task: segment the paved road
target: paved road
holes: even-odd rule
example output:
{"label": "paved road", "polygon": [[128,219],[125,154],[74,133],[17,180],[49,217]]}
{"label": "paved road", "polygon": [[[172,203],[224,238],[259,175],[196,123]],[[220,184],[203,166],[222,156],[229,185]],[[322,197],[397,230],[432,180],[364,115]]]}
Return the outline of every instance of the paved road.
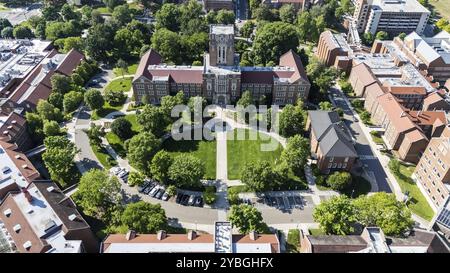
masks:
{"label": "paved road", "polygon": [[247,19],[248,15],[248,0],[236,0],[235,5],[235,9],[236,9],[235,13],[236,15],[236,19],[245,20]]}
{"label": "paved road", "polygon": [[343,109],[344,113],[344,121],[351,133],[353,137],[356,141],[355,148],[357,152],[360,157],[361,162],[365,165],[368,171],[372,171],[376,179],[379,191],[392,192],[391,187],[389,184],[386,173],[382,165],[378,159],[374,154],[370,146],[369,142],[365,136],[360,126],[360,122],[353,122],[353,116],[352,111],[344,98],[345,95],[337,88],[331,88],[330,91],[332,97],[337,106]]}
{"label": "paved road", "polygon": [[32,16],[38,15],[37,16],[41,15],[41,8],[42,4],[38,3],[31,5],[27,8],[15,8],[4,11],[0,11],[0,18],[5,18],[9,20],[13,26],[21,23],[27,20]]}

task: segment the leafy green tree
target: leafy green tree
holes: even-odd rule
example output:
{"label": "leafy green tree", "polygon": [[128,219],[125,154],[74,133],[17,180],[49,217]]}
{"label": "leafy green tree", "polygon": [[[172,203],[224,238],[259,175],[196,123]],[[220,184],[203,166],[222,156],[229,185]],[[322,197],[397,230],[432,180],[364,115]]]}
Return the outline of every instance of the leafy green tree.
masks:
{"label": "leafy green tree", "polygon": [[260,233],[266,233],[268,229],[267,225],[263,222],[263,218],[261,212],[254,207],[250,205],[244,204],[238,205],[232,205],[228,219],[232,224],[233,227],[238,227],[239,233],[243,234],[247,234],[253,231]]}
{"label": "leafy green tree", "polygon": [[83,94],[80,92],[74,91],[70,91],[64,95],[63,104],[63,108],[65,113],[70,113],[76,110],[83,100]]}
{"label": "leafy green tree", "polygon": [[143,109],[137,116],[137,121],[142,127],[145,131],[153,133],[156,137],[161,137],[166,131],[167,126],[170,124],[170,120],[166,113],[165,114],[161,107],[157,107],[150,105],[145,105]]}
{"label": "leafy green tree", "polygon": [[234,24],[235,20],[235,15],[233,11],[222,9],[223,10],[219,10],[216,17],[216,22],[219,24],[226,24],[224,25]]}
{"label": "leafy green tree", "polygon": [[273,189],[275,184],[276,176],[269,162],[265,161],[259,161],[257,162],[249,162],[244,165],[241,170],[241,181],[250,189],[257,192],[261,192]]}
{"label": "leafy green tree", "polygon": [[199,32],[206,32],[208,27],[204,18],[203,7],[198,1],[194,0],[189,0],[182,5],[181,4],[180,11],[180,29],[183,34],[188,35]]}
{"label": "leafy green tree", "polygon": [[63,95],[71,90],[72,87],[71,86],[72,82],[70,77],[56,73],[51,77],[51,82],[52,90],[53,92],[57,92],[63,94]]}
{"label": "leafy green tree", "polygon": [[59,109],[54,106],[47,101],[41,100],[41,98],[38,102],[36,109],[37,112],[43,120],[50,120],[61,121],[62,119],[62,115]]}
{"label": "leafy green tree", "polygon": [[150,168],[150,163],[153,157],[156,153],[160,147],[161,141],[155,137],[152,133],[148,132],[141,132],[125,142],[125,146],[127,151],[127,157],[131,165],[133,166],[142,172],[148,175]]}
{"label": "leafy green tree", "polygon": [[178,187],[183,188],[187,187],[192,188],[190,187],[197,188],[202,186],[200,179],[204,177],[205,171],[205,167],[204,163],[197,158],[193,156],[189,155],[180,155],[175,157],[169,169],[169,179]]}
{"label": "leafy green tree", "polygon": [[127,73],[128,73],[128,66],[127,62],[122,59],[119,59],[116,64],[116,67],[120,72],[121,70],[122,78],[124,78],[124,74]]}
{"label": "leafy green tree", "polygon": [[184,93],[181,91],[180,91],[174,96],[165,96],[161,98],[161,108],[168,117],[172,116],[171,115],[171,112],[174,107],[178,105],[182,105],[185,104],[185,100]]}
{"label": "leafy green tree", "polygon": [[242,94],[240,99],[238,100],[237,105],[239,105],[245,108],[254,103],[254,101],[252,96],[250,92],[251,91],[244,91]]}
{"label": "leafy green tree", "polygon": [[91,123],[91,125],[89,129],[85,131],[89,139],[89,141],[91,145],[100,146],[102,142],[102,139],[105,135],[106,134],[103,127],[100,125],[96,125],[93,123]]}
{"label": "leafy green tree", "polygon": [[296,11],[293,5],[291,4],[285,4],[284,6],[283,4],[279,11],[281,21],[292,24],[296,21]]}
{"label": "leafy green tree", "polygon": [[379,192],[369,196],[361,196],[353,202],[356,208],[356,215],[358,222],[365,226],[379,226],[387,236],[402,236],[413,227],[414,222],[411,217],[411,212],[403,202],[397,201],[395,195],[383,192]]}
{"label": "leafy green tree", "polygon": [[196,61],[202,61],[204,52],[208,50],[209,38],[207,32],[199,32],[189,35],[185,35],[181,36],[181,44],[182,50],[181,54],[183,62],[190,63]]}
{"label": "leafy green tree", "polygon": [[49,95],[48,102],[58,109],[62,109],[63,105],[63,97],[64,97],[61,93],[53,92]]}
{"label": "leafy green tree", "polygon": [[177,194],[177,190],[175,186],[176,185],[169,185],[166,190],[167,194],[170,196],[175,196]]}
{"label": "leafy green tree", "polygon": [[151,233],[155,233],[166,228],[167,226],[167,218],[163,209],[160,204],[153,204],[143,201],[139,201],[135,203],[131,203],[127,205],[122,215],[121,219],[123,224],[127,226],[127,228],[133,230],[137,232],[146,234]]}
{"label": "leafy green tree", "polygon": [[349,187],[352,183],[352,177],[350,173],[346,172],[335,172],[327,177],[327,185],[331,187],[334,190],[341,191]]}
{"label": "leafy green tree", "polygon": [[112,14],[112,20],[119,26],[123,26],[132,21],[133,17],[132,10],[130,9],[129,8],[127,4],[124,5],[116,6]]}
{"label": "leafy green tree", "polygon": [[131,129],[132,125],[130,121],[123,117],[120,117],[116,119],[111,123],[111,131],[124,141],[132,136],[132,131]]}
{"label": "leafy green tree", "polygon": [[102,108],[104,104],[104,99],[100,91],[96,89],[88,89],[84,95],[84,100],[91,110],[97,110]]}
{"label": "leafy green tree", "polygon": [[127,97],[125,93],[123,91],[119,90],[107,89],[109,90],[104,91],[104,98],[110,105],[115,106],[122,105],[125,101]]}
{"label": "leafy green tree", "polygon": [[326,101],[323,101],[319,103],[319,108],[322,110],[331,111],[333,107],[333,106],[330,102]]}
{"label": "leafy green tree", "polygon": [[380,31],[376,33],[376,37],[374,37],[378,40],[387,40],[389,38],[389,34],[387,32],[383,31]]}
{"label": "leafy green tree", "polygon": [[19,39],[30,39],[34,37],[32,30],[28,27],[23,25],[18,25],[13,28],[13,34],[14,38]]}
{"label": "leafy green tree", "polygon": [[373,43],[375,39],[374,35],[372,33],[368,32],[367,32],[363,34],[362,40],[365,45],[371,46]]}
{"label": "leafy green tree", "polygon": [[49,171],[51,179],[59,183],[64,187],[71,180],[73,175],[71,170],[74,166],[74,158],[78,151],[73,143],[68,140],[65,136],[50,136],[44,139],[44,144],[46,147],[46,151],[42,154],[42,158],[46,167]]}
{"label": "leafy green tree", "polygon": [[322,201],[319,205],[315,207],[313,214],[314,221],[319,223],[321,229],[327,234],[346,235],[350,234],[354,232],[354,226],[357,220],[355,213],[356,208],[355,207],[350,199],[344,195],[339,196],[335,196],[330,199],[326,201]]}
{"label": "leafy green tree", "polygon": [[68,4],[64,4],[61,9],[61,16],[63,17],[64,21],[76,20],[80,20],[81,18],[81,13],[75,11],[73,7],[74,6],[72,6]]}
{"label": "leafy green tree", "polygon": [[174,32],[178,32],[180,28],[180,12],[179,8],[176,4],[172,3],[166,3],[162,5],[162,6],[156,13],[155,17],[156,19],[156,27],[157,29],[164,28]]}
{"label": "leafy green tree", "polygon": [[4,18],[0,18],[0,32],[4,31],[2,30],[8,27],[11,28],[12,26],[12,25],[8,19]]}
{"label": "leafy green tree", "polygon": [[407,35],[407,34],[403,32],[399,34],[398,37],[403,41]]}
{"label": "leafy green tree", "polygon": [[78,185],[78,190],[72,196],[77,205],[83,209],[83,213],[87,215],[104,219],[107,212],[112,208],[116,207],[120,204],[121,196],[121,186],[117,176],[111,176],[105,171],[97,169],[91,169],[82,176]]}
{"label": "leafy green tree", "polygon": [[59,39],[54,42],[59,48],[61,52],[66,53],[73,49],[77,50],[78,51],[82,51],[84,46],[83,41],[81,37],[66,37],[68,38]]}
{"label": "leafy green tree", "polygon": [[55,40],[63,38],[79,36],[81,34],[80,30],[81,31],[79,23],[75,21],[64,22],[60,22],[54,21],[56,22],[48,22],[46,25],[45,34],[47,39],[54,41]]}
{"label": "leafy green tree", "polygon": [[171,156],[168,152],[164,150],[161,150],[156,153],[151,162],[150,169],[150,171],[153,177],[158,181],[164,184],[167,184],[169,180],[169,169],[173,162],[173,160]]}
{"label": "leafy green tree", "polygon": [[55,121],[46,121],[48,120],[44,121],[43,130],[45,136],[56,136],[60,134],[61,133],[59,124]]}
{"label": "leafy green tree", "polygon": [[200,96],[193,96],[195,97],[190,97],[188,101],[188,106],[191,112],[194,112],[195,109],[201,109],[201,111],[203,111],[207,105],[207,101],[204,97]]}
{"label": "leafy green tree", "polygon": [[282,136],[286,137],[290,137],[304,132],[305,124],[305,111],[301,107],[288,104],[283,109],[283,110],[279,115],[279,131]]}
{"label": "leafy green tree", "polygon": [[251,38],[252,35],[255,27],[255,23],[253,21],[249,20],[247,21],[246,21],[240,30],[242,36],[246,38]]}
{"label": "leafy green tree", "polygon": [[274,62],[278,62],[280,56],[291,49],[294,50],[298,47],[299,43],[297,32],[297,29],[293,25],[282,22],[274,22],[265,24],[257,29],[256,35],[253,43],[254,63],[259,64],[266,64],[270,61]]}
{"label": "leafy green tree", "polygon": [[27,125],[28,131],[35,142],[39,143],[43,140],[44,136],[43,127],[43,120],[39,114],[31,112],[26,112],[25,117],[27,121]]}
{"label": "leafy green tree", "polygon": [[114,41],[115,31],[110,24],[96,24],[92,26],[92,27],[88,29],[88,34],[85,40],[85,48],[87,55],[97,61],[108,61],[109,54],[114,47]]}
{"label": "leafy green tree", "polygon": [[289,138],[286,148],[282,151],[281,160],[287,163],[289,168],[297,175],[303,173],[304,166],[306,165],[308,158],[310,154],[310,149],[309,140],[299,135],[295,135]]}
{"label": "leafy green tree", "polygon": [[391,159],[388,164],[389,169],[396,175],[399,175],[400,173],[400,168],[401,166],[399,161],[395,159]]}
{"label": "leafy green tree", "polygon": [[151,39],[152,43],[152,47],[163,57],[166,62],[170,62],[176,64],[182,63],[181,53],[182,46],[180,38],[178,34],[169,30],[164,28],[160,28],[153,34]]}
{"label": "leafy green tree", "polygon": [[0,33],[0,36],[5,39],[9,38],[13,38],[14,37],[13,28],[14,27],[6,27],[2,29]]}
{"label": "leafy green tree", "polygon": [[214,10],[210,10],[205,16],[206,22],[209,24],[217,24],[217,12]]}
{"label": "leafy green tree", "polygon": [[144,184],[145,175],[139,172],[131,171],[128,177],[128,184],[131,186],[140,186]]}
{"label": "leafy green tree", "polygon": [[260,4],[252,13],[253,18],[254,18],[258,21],[270,21],[268,22],[274,21],[276,20],[276,16],[272,12],[267,4]]}
{"label": "leafy green tree", "polygon": [[117,8],[117,6],[125,4],[125,1],[123,0],[103,0],[103,2],[110,11],[113,11],[116,6]]}

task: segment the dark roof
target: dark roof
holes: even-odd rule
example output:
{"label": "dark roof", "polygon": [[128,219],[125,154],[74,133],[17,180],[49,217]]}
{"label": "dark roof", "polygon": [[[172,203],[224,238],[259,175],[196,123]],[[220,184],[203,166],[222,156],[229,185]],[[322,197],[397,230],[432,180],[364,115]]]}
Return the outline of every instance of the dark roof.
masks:
{"label": "dark roof", "polygon": [[68,52],[64,58],[64,60],[60,63],[56,69],[56,71],[67,76],[70,76],[75,68],[84,60],[84,55],[76,50],[74,49],[73,49]]}
{"label": "dark roof", "polygon": [[[74,203],[70,198],[66,196],[54,182],[47,180],[35,180],[33,183],[38,189],[43,196],[63,223],[67,230],[71,230],[80,229],[90,228],[79,212],[78,212]],[[77,216],[75,220],[70,220],[69,216],[73,214]],[[51,192],[47,190],[50,186],[55,189]]]}
{"label": "dark roof", "polygon": [[151,78],[151,75],[149,74],[148,67],[150,65],[154,65],[162,63],[162,59],[161,55],[154,50],[150,49],[142,56],[139,64],[134,77],[133,81],[142,76],[146,77]]}
{"label": "dark roof", "polygon": [[402,238],[388,237],[387,240],[389,246],[394,247],[420,247],[418,246],[428,247],[427,253],[449,253],[449,249],[445,245],[445,243],[441,240],[436,232],[431,232],[423,230],[413,229],[408,237]]}
{"label": "dark roof", "polygon": [[301,79],[309,83],[306,73],[300,58],[293,50],[290,50],[284,54],[280,57],[279,65],[282,66],[286,66],[291,67],[295,69],[295,73],[291,76],[290,80],[293,82]]}
{"label": "dark roof", "polygon": [[150,75],[150,80],[152,77],[159,76],[170,76],[170,80],[176,83],[191,83],[202,84],[203,82],[203,71],[198,69],[192,70],[194,69],[185,68],[187,69],[148,69],[148,71]]}
{"label": "dark roof", "polygon": [[339,116],[336,112],[328,111],[309,111],[309,114],[311,122],[311,127],[318,142],[321,150],[324,155],[332,157],[357,157],[357,154],[350,137],[345,128],[345,125],[340,120]]}
{"label": "dark roof", "polygon": [[362,246],[366,247],[367,246],[367,242],[359,235],[348,235],[344,236],[336,235],[320,235],[314,236],[310,235],[306,235],[308,239],[312,245],[331,246],[346,246],[350,245],[355,246]]}

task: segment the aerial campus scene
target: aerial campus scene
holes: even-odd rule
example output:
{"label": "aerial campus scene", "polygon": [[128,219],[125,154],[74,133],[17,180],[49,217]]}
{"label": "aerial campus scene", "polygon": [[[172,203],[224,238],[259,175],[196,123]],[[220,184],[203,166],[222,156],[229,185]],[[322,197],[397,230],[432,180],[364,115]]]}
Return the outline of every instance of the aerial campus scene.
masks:
{"label": "aerial campus scene", "polygon": [[[262,254],[303,253],[450,253],[450,15],[450,0],[69,0],[0,0],[0,253],[96,253],[103,256],[107,253],[257,253]],[[191,266],[183,259],[181,267]]]}

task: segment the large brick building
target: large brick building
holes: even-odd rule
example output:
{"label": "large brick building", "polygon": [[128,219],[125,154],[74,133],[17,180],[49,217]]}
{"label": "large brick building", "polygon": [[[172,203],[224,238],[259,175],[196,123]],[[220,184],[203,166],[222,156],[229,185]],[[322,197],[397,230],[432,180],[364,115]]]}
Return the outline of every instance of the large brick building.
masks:
{"label": "large brick building", "polygon": [[164,64],[161,55],[151,48],[142,58],[132,83],[134,95],[137,102],[141,102],[145,94],[151,103],[158,104],[163,96],[174,94],[181,90],[187,97],[196,96],[203,96],[210,102],[223,105],[233,103],[240,97],[241,93],[248,90],[255,99],[265,96],[271,98],[274,104],[282,105],[295,103],[298,98],[306,100],[310,89],[310,84],[299,56],[291,50],[282,55],[279,61],[279,65],[274,67],[242,67],[238,65],[238,57],[234,52],[234,26],[210,25],[210,32],[209,54],[205,54],[203,66],[184,66]]}

